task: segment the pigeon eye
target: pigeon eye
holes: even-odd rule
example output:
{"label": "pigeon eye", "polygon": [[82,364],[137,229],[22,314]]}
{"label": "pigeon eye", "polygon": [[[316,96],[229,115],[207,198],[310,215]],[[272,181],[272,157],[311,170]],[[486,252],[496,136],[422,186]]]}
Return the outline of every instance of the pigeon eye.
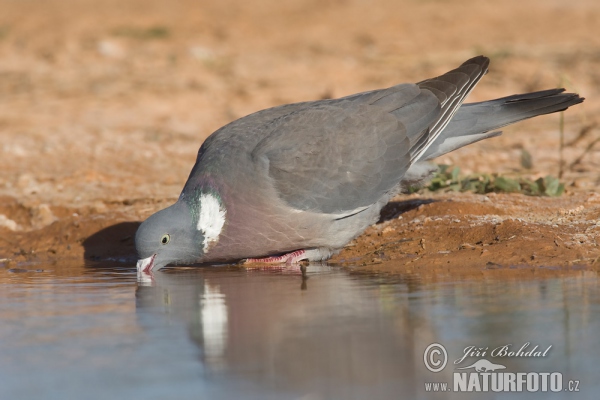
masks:
{"label": "pigeon eye", "polygon": [[164,245],[168,244],[170,241],[170,235],[168,234],[164,234],[166,235],[163,235],[161,239],[161,243]]}

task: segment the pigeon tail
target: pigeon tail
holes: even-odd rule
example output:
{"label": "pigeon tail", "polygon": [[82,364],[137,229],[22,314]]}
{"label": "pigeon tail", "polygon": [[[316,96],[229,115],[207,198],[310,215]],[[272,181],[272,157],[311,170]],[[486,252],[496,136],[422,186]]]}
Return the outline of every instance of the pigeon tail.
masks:
{"label": "pigeon tail", "polygon": [[465,104],[461,106],[452,119],[424,154],[419,159],[423,161],[430,160],[475,142],[500,135],[500,131],[495,130],[513,123],[540,115],[563,111],[572,106],[585,100],[576,93],[563,93],[565,89],[560,88],[510,96],[483,102]]}

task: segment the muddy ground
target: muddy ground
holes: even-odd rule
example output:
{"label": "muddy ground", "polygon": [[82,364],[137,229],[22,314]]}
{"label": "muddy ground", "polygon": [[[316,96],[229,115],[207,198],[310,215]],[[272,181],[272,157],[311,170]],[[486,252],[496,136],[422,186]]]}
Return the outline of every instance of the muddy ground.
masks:
{"label": "muddy ground", "polygon": [[[383,211],[382,221],[352,243],[331,261],[366,270],[429,274],[482,274],[495,270],[511,276],[560,270],[596,269],[600,251],[596,242],[600,231],[599,146],[600,71],[600,3],[596,0],[544,0],[491,2],[416,0],[252,1],[33,0],[27,1],[0,0],[0,263],[5,267],[19,268],[38,261],[44,263],[63,260],[136,261],[132,238],[139,221],[175,201],[192,167],[198,147],[211,132],[230,121],[254,111],[284,103],[332,97],[428,78],[447,71],[473,55],[484,54],[492,58],[490,71],[467,101],[472,101],[561,86],[588,99],[564,114],[564,146],[561,154],[559,114],[541,117],[505,129],[502,137],[478,143],[437,160],[441,163],[457,165],[465,172],[501,173],[534,178],[561,173],[567,190],[560,198],[530,197],[519,194],[419,193],[399,198]],[[532,155],[533,167],[525,170],[520,162],[523,148]]]}

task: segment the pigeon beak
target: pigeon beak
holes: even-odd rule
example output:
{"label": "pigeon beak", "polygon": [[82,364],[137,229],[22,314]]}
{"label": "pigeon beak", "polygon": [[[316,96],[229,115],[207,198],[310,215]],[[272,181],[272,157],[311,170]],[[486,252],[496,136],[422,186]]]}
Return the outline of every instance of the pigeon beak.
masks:
{"label": "pigeon beak", "polygon": [[137,264],[136,265],[138,272],[150,273],[154,267],[155,265],[154,261],[156,257],[156,253],[150,257],[143,259],[138,260]]}

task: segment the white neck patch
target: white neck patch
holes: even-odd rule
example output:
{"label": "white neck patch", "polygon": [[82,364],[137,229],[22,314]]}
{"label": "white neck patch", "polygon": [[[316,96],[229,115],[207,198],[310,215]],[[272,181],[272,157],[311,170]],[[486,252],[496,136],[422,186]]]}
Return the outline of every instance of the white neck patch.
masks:
{"label": "white neck patch", "polygon": [[199,216],[196,228],[204,234],[204,244],[203,249],[206,253],[212,245],[216,244],[225,222],[226,210],[215,196],[211,194],[200,194],[200,203]]}

